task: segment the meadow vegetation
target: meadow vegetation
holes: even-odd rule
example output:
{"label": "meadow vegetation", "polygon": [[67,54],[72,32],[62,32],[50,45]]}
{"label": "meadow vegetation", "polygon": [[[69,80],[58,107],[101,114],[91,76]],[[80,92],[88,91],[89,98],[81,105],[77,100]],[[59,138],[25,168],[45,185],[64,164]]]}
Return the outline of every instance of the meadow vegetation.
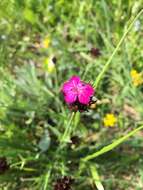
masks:
{"label": "meadow vegetation", "polygon": [[[143,50],[143,0],[123,0],[69,0],[0,0],[0,7],[0,190],[93,190],[143,190],[143,154],[142,150],[143,144]],[[95,89],[95,95],[97,99],[97,103],[84,111],[73,112],[66,103],[61,90],[64,82],[68,80],[73,76],[78,76],[84,81],[91,84]]]}

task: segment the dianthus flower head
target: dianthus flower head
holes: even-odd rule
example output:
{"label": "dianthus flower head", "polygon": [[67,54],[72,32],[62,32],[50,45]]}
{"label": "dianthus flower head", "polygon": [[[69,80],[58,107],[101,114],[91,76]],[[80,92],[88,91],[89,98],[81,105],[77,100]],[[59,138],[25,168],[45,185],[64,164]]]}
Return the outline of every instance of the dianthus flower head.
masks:
{"label": "dianthus flower head", "polygon": [[9,169],[9,166],[5,157],[0,157],[0,174],[2,174],[7,170]]}
{"label": "dianthus flower head", "polygon": [[54,190],[72,190],[71,185],[72,185],[74,181],[75,180],[68,176],[64,176],[61,178],[57,179],[57,180],[54,186]]}
{"label": "dianthus flower head", "polygon": [[64,83],[62,87],[62,91],[64,95],[64,100],[65,98],[66,103],[71,104],[75,103],[76,102],[77,102],[84,105],[89,105],[87,104],[91,101],[90,100],[94,93],[94,89],[90,84],[86,83],[85,82],[80,80],[80,77],[76,76],[72,76],[68,81]]}
{"label": "dianthus flower head", "polygon": [[91,48],[90,52],[92,56],[97,57],[99,57],[101,54],[100,50],[97,48],[93,48],[95,47]]}

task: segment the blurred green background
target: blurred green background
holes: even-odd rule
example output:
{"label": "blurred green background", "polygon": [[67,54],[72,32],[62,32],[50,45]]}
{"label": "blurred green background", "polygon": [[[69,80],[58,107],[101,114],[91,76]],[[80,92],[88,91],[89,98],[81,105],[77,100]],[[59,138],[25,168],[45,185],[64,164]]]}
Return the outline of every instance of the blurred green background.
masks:
{"label": "blurred green background", "polygon": [[[53,190],[58,178],[65,176],[70,176],[75,180],[71,186],[73,190],[93,190],[143,190],[143,155],[142,151],[143,143],[143,133],[141,132],[117,148],[83,165],[81,164],[80,159],[110,143],[115,139],[134,129],[142,122],[143,112],[143,29],[143,14],[138,18],[112,61],[111,66],[104,76],[96,92],[96,96],[102,103],[94,109],[84,113],[77,113],[71,125],[72,130],[69,137],[71,141],[65,143],[64,147],[61,145],[60,140],[68,124],[71,112],[68,107],[64,102],[61,92],[61,87],[64,81],[68,80],[73,75],[77,75],[87,82],[94,83],[98,74],[100,73],[130,23],[143,7],[143,0],[125,0],[127,1],[119,0],[72,0],[68,1],[64,0],[1,0],[0,3],[0,190]],[[116,118],[116,124],[109,128],[104,121],[108,113],[111,114]]]}

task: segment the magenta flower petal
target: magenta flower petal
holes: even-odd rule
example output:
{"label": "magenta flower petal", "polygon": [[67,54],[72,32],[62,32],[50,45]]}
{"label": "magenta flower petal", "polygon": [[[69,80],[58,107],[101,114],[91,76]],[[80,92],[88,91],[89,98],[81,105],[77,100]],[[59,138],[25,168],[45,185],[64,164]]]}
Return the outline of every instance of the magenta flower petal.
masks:
{"label": "magenta flower petal", "polygon": [[94,92],[94,91],[93,87],[89,84],[86,84],[84,91],[85,92],[87,93],[87,96],[93,96]]}
{"label": "magenta flower petal", "polygon": [[62,90],[65,94],[66,93],[72,91],[73,85],[71,82],[65,82],[63,85]]}
{"label": "magenta flower petal", "polygon": [[77,76],[72,76],[74,77],[70,77],[72,78],[67,82],[64,83],[62,89],[63,92],[65,93],[71,91],[72,91],[73,87],[76,87],[79,82],[80,82],[80,78]]}
{"label": "magenta flower petal", "polygon": [[68,80],[73,83],[74,85],[78,85],[76,84],[80,83],[80,77],[76,76],[74,76],[70,78],[72,79]]}
{"label": "magenta flower petal", "polygon": [[90,100],[90,97],[93,96],[94,92],[94,91],[93,87],[89,84],[83,82],[82,81],[80,86],[81,86],[80,90],[81,89],[80,93],[78,95],[79,102],[83,104],[88,104]]}
{"label": "magenta flower petal", "polygon": [[79,102],[82,104],[88,104],[90,100],[90,96],[89,96],[85,93],[78,95]]}
{"label": "magenta flower petal", "polygon": [[70,104],[70,103],[74,103],[75,102],[77,98],[77,94],[71,93],[67,93],[69,94],[66,94],[64,98],[66,102]]}

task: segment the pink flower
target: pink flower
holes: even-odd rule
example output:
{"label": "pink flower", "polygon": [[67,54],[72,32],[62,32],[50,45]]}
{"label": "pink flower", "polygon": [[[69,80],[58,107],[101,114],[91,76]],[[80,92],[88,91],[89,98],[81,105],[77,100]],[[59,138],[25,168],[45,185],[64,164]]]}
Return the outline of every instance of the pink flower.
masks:
{"label": "pink flower", "polygon": [[87,105],[90,101],[90,99],[93,95],[94,94],[94,90],[92,86],[90,84],[86,83],[85,82],[80,80],[80,77],[76,76],[74,76],[70,78],[69,81],[65,82],[62,87],[62,91],[64,95],[64,100],[65,98],[66,103],[71,104],[77,101],[82,104],[83,104]]}

